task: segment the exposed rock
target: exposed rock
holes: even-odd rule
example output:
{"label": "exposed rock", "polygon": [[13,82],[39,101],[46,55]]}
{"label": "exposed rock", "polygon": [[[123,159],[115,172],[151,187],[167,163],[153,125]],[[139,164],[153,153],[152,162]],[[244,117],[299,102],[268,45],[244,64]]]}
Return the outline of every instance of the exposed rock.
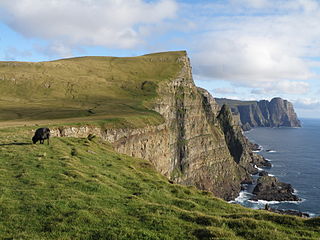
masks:
{"label": "exposed rock", "polygon": [[[242,125],[242,128],[244,131],[248,131],[252,129],[251,125],[247,122],[248,123],[246,123]],[[237,115],[238,115],[238,114],[237,113]]]}
{"label": "exposed rock", "polygon": [[307,213],[301,212],[302,211],[292,210],[285,210],[272,208],[267,204],[266,204],[264,209],[262,210],[266,210],[272,212],[286,215],[290,215],[297,216],[305,218],[309,218],[311,216]]}
{"label": "exposed rock", "polygon": [[279,182],[277,178],[270,176],[263,176],[258,179],[257,184],[252,193],[256,195],[250,199],[253,200],[257,200],[276,201],[300,201],[300,200],[297,196],[293,194],[294,190],[290,184]]}
{"label": "exposed rock", "polygon": [[252,151],[261,151],[262,149],[263,148],[259,145],[255,143],[251,143],[249,142],[250,147]]}
{"label": "exposed rock", "polygon": [[259,176],[268,176],[268,172],[264,171],[260,171],[262,172],[259,172]]}
{"label": "exposed rock", "polygon": [[272,164],[266,159],[262,156],[258,154],[254,153],[250,153],[252,161],[252,164],[256,166],[256,167],[260,167],[261,169],[261,167],[270,168],[272,167]]}
{"label": "exposed rock", "polygon": [[[254,182],[252,178],[247,178],[249,179],[245,179],[241,182],[242,186],[244,184],[253,184]],[[241,186],[241,190],[244,190],[244,188],[245,187]]]}
{"label": "exposed rock", "polygon": [[270,102],[266,100],[256,101],[241,101],[226,99],[217,99],[216,100],[220,105],[227,104],[230,106],[232,111],[234,115],[239,115],[242,125],[243,130],[247,131],[254,127],[301,127],[301,124],[297,117],[292,104],[288,101],[280,98],[273,98]]}

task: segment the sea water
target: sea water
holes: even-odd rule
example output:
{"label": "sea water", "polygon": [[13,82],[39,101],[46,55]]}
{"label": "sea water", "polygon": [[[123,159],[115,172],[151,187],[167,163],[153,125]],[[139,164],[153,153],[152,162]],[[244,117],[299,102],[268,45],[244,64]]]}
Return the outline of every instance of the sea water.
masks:
{"label": "sea water", "polygon": [[249,191],[252,191],[254,186],[249,185],[247,191],[243,191],[235,201],[245,206],[253,208],[263,208],[267,202],[273,208],[286,210],[291,209],[308,213],[312,216],[320,216],[320,119],[302,119],[302,128],[257,128],[245,133],[249,140],[262,146],[263,150],[259,154],[263,155],[266,159],[270,160],[272,164],[272,168],[265,170],[276,177],[283,182],[290,183],[295,190],[295,192],[302,201],[298,202],[272,202],[260,201],[256,202],[248,200],[252,196]]}

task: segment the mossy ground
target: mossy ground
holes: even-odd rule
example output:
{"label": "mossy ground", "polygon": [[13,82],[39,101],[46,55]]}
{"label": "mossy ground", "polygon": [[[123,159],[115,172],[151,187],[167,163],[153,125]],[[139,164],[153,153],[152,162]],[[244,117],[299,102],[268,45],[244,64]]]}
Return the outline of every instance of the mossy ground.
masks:
{"label": "mossy ground", "polygon": [[296,217],[279,215],[263,211],[253,210],[225,202],[213,197],[210,193],[197,190],[193,187],[170,184],[167,179],[156,172],[151,164],[147,161],[126,156],[114,152],[111,146],[98,138],[89,139],[63,138],[52,138],[50,145],[31,144],[31,127],[0,129],[0,239],[149,239],[282,239],[320,239],[320,218],[306,220]]}

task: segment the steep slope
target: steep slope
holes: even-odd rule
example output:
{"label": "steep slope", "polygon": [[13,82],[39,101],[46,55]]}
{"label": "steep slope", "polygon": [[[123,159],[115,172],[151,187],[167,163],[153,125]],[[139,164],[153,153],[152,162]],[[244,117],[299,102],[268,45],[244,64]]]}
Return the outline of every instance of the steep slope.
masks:
{"label": "steep slope", "polygon": [[320,239],[319,219],[305,219],[289,216],[283,216],[263,211],[252,210],[214,198],[211,193],[197,190],[195,187],[172,184],[163,176],[157,172],[149,161],[131,157],[115,152],[109,144],[96,137],[91,141],[85,138],[52,138],[51,145],[33,145],[29,143],[33,128],[14,128],[0,129],[0,162],[1,166],[0,197],[0,239],[40,239],[44,240],[51,239],[108,239],[112,240],[183,239],[189,240],[204,239],[273,239],[277,240],[292,239]]}
{"label": "steep slope", "polygon": [[229,105],[235,115],[239,115],[243,128],[247,130],[253,127],[282,127],[280,126],[289,127],[301,127],[301,124],[297,117],[292,104],[288,101],[280,98],[273,98],[270,102],[266,100],[257,101],[242,101],[219,98],[216,98],[217,103],[221,106],[225,104]]}

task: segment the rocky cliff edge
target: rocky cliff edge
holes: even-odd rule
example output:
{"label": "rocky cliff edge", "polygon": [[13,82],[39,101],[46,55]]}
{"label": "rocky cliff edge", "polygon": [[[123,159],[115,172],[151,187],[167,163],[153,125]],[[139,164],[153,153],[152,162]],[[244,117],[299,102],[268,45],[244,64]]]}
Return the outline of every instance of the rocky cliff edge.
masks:
{"label": "rocky cliff edge", "polygon": [[173,182],[188,185],[193,185],[200,189],[212,192],[216,196],[228,200],[234,199],[239,193],[241,183],[251,181],[250,173],[256,172],[254,165],[263,164],[264,159],[253,153],[247,140],[243,135],[238,122],[233,119],[230,109],[225,106],[221,109],[212,96],[205,90],[196,87],[193,80],[189,58],[184,54],[175,60],[182,64],[178,77],[159,83],[157,89],[158,96],[154,102],[152,109],[163,116],[165,122],[159,125],[135,129],[128,128],[104,129],[88,125],[74,127],[70,126],[63,126],[53,129],[53,136],[87,137],[90,133],[96,135],[111,143],[118,152],[132,156],[149,160],[159,172],[166,176]]}

